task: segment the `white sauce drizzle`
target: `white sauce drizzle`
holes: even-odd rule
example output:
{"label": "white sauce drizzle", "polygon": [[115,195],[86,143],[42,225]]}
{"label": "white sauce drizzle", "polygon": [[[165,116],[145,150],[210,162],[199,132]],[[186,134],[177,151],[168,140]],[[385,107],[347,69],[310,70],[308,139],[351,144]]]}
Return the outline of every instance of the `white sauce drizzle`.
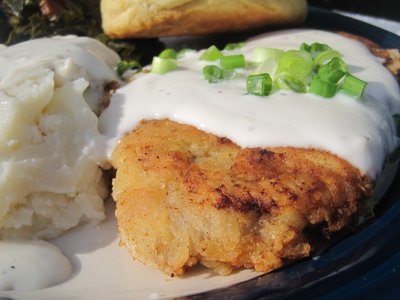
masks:
{"label": "white sauce drizzle", "polygon": [[208,63],[198,60],[202,52],[189,52],[178,62],[179,69],[163,75],[153,74],[141,74],[133,82],[119,89],[113,97],[110,105],[100,118],[100,131],[108,137],[108,153],[109,157],[122,136],[131,130],[143,119],[162,119],[166,118],[179,122],[189,124],[211,133],[228,138],[242,147],[265,147],[282,146],[309,147],[327,150],[347,160],[362,171],[375,178],[381,170],[386,155],[395,148],[397,142],[394,123],[391,116],[400,111],[400,99],[399,86],[393,77],[369,51],[359,43],[336,34],[317,30],[292,30],[263,35],[252,39],[241,50],[225,52],[227,54],[244,53],[247,60],[251,60],[254,47],[272,47],[284,49],[297,49],[302,42],[310,43],[315,42],[325,43],[342,53],[351,73],[369,83],[362,99],[358,100],[339,92],[333,99],[326,99],[310,94],[299,94],[289,91],[280,91],[267,97],[259,97],[246,94],[245,80],[248,70],[240,70],[241,75],[234,79],[211,85],[203,78],[201,70]]}
{"label": "white sauce drizzle", "polygon": [[45,288],[65,281],[71,276],[73,268],[69,261],[55,245],[39,240],[22,240],[20,241],[0,241],[0,290],[24,290]]}

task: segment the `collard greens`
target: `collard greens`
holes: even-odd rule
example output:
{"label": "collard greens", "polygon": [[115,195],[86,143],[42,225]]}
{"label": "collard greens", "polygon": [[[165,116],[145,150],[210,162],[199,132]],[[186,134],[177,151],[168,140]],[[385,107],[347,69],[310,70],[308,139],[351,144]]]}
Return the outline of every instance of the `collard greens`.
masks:
{"label": "collard greens", "polygon": [[141,54],[145,53],[151,55],[158,52],[161,48],[161,44],[156,40],[114,40],[107,37],[103,32],[101,27],[100,0],[0,0],[0,43],[7,45],[11,45],[25,40],[48,36],[72,34],[80,36],[89,36],[98,39],[120,54],[123,59],[135,60],[142,59],[142,61],[147,59]]}

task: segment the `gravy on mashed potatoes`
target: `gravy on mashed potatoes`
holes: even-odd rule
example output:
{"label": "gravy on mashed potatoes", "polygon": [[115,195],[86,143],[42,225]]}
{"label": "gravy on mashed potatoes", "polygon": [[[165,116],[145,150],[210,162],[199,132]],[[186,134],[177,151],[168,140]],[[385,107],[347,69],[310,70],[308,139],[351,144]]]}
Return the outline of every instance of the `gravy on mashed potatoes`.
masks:
{"label": "gravy on mashed potatoes", "polygon": [[52,39],[39,39],[0,49],[0,96],[1,100],[0,121],[0,238],[24,237],[52,238],[83,221],[100,221],[104,219],[103,202],[106,192],[99,166],[103,161],[96,148],[101,139],[97,129],[97,118],[95,112],[103,93],[104,83],[116,79],[113,69],[119,59],[115,53],[93,39],[68,37],[62,38],[57,37]]}
{"label": "gravy on mashed potatoes", "polygon": [[[69,36],[33,40],[12,46],[0,48],[0,236],[0,250],[2,254],[0,262],[2,273],[0,289],[29,289],[46,287],[63,281],[71,275],[72,271],[71,265],[58,249],[49,243],[22,238],[39,238],[50,239],[83,222],[101,222],[105,217],[103,201],[107,193],[100,166],[106,162],[101,152],[102,138],[97,129],[97,113],[100,102],[103,96],[105,83],[117,80],[113,69],[119,61],[119,56],[94,39]],[[37,267],[42,265],[47,267],[43,269]]]}

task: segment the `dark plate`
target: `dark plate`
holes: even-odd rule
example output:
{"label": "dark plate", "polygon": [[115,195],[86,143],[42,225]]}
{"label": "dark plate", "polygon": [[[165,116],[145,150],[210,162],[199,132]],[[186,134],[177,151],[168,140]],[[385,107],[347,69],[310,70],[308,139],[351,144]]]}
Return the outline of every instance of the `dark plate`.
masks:
{"label": "dark plate", "polygon": [[[188,297],[184,299],[316,299],[400,299],[400,172],[397,167],[392,167],[388,176],[380,183],[386,190],[387,179],[392,182],[377,206],[375,212],[375,217],[360,228],[356,232],[341,239],[320,253],[311,258],[243,283],[226,288]],[[374,41],[384,48],[400,48],[400,37],[377,27],[338,14],[311,7],[304,27],[322,29],[332,31],[344,31],[359,35]]]}

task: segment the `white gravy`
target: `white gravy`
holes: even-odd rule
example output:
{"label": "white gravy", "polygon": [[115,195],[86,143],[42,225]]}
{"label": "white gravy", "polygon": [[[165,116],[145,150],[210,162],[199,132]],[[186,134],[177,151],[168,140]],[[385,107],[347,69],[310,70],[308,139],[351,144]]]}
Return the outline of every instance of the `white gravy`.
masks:
{"label": "white gravy", "polygon": [[310,94],[299,94],[289,91],[280,91],[267,97],[260,97],[246,94],[245,80],[248,70],[241,70],[237,78],[210,85],[203,77],[201,70],[207,63],[199,60],[202,51],[188,53],[178,61],[179,69],[163,75],[149,73],[140,75],[129,84],[119,89],[113,97],[110,105],[100,118],[100,131],[108,137],[108,155],[110,155],[121,137],[132,129],[143,119],[162,119],[166,118],[179,122],[189,124],[213,134],[228,138],[242,147],[267,147],[280,146],[309,147],[327,150],[347,160],[362,171],[374,178],[381,170],[386,155],[395,148],[397,142],[395,128],[391,115],[400,111],[400,96],[398,84],[393,77],[367,49],[359,43],[336,34],[317,30],[292,30],[263,35],[250,40],[242,49],[226,52],[225,54],[245,53],[246,60],[251,60],[254,47],[272,47],[284,49],[297,49],[302,42],[310,43],[315,42],[326,43],[343,54],[344,61],[349,65],[350,72],[369,83],[362,99],[358,100],[339,92],[333,99],[327,99]]}
{"label": "white gravy", "polygon": [[65,281],[72,275],[72,265],[57,247],[49,243],[39,240],[14,240],[12,241],[0,241],[0,290],[20,290],[39,289],[48,287]]}
{"label": "white gravy", "polygon": [[92,110],[96,112],[99,102],[99,97],[104,91],[104,82],[119,80],[114,70],[120,59],[116,53],[95,39],[83,37],[72,36],[58,36],[51,38],[44,38],[31,40],[8,47],[0,47],[0,88],[5,90],[14,85],[25,80],[29,80],[49,69],[54,71],[56,85],[68,81],[72,81],[78,78],[85,78],[90,84],[85,93],[86,102],[88,103]]}
{"label": "white gravy", "polygon": [[0,46],[0,61],[1,65],[0,72],[0,80],[4,81],[8,77],[15,79],[15,72],[21,74],[35,72],[36,68],[57,67],[57,73],[68,77],[68,73],[63,73],[65,70],[65,61],[71,59],[86,72],[90,74],[92,78],[107,80],[115,80],[116,76],[113,69],[119,60],[118,55],[113,51],[94,39],[84,37],[68,36],[58,36],[51,38],[44,38],[31,40],[8,47]]}

